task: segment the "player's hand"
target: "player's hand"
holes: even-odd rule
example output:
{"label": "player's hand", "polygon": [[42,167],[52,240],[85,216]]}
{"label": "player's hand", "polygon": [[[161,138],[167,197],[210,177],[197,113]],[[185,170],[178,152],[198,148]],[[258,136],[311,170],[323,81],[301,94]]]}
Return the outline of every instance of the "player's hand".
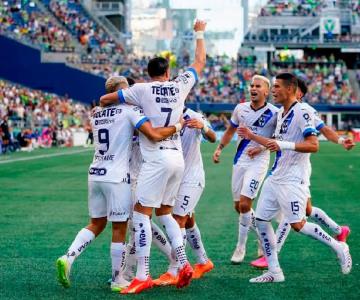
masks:
{"label": "player's hand", "polygon": [[181,116],[179,120],[180,125],[181,123],[182,129],[185,125],[185,119]]}
{"label": "player's hand", "polygon": [[101,110],[101,107],[97,106],[96,106],[92,108],[91,111],[91,116],[93,116],[97,111]]}
{"label": "player's hand", "polygon": [[200,31],[205,31],[206,26],[206,22],[201,20],[196,20],[195,24],[194,25],[194,30],[195,32]]}
{"label": "player's hand", "polygon": [[253,135],[252,131],[248,128],[244,126],[239,126],[237,130],[238,136],[240,136],[242,138],[251,140]]}
{"label": "player's hand", "polygon": [[250,147],[247,152],[247,155],[252,159],[256,156],[260,154],[262,152],[262,148],[260,147]]}
{"label": "player's hand", "polygon": [[189,128],[199,129],[203,129],[204,128],[204,124],[201,120],[197,119],[189,119],[185,121],[185,126]]}
{"label": "player's hand", "polygon": [[271,151],[271,152],[280,151],[280,147],[279,146],[275,140],[271,140],[267,142],[265,146],[267,146],[265,147]]}
{"label": "player's hand", "polygon": [[214,153],[213,156],[213,162],[216,163],[220,163],[220,158],[221,152],[222,150],[218,148],[217,148]]}
{"label": "player's hand", "polygon": [[352,139],[348,138],[346,138],[342,144],[342,145],[346,150],[350,150],[356,145]]}

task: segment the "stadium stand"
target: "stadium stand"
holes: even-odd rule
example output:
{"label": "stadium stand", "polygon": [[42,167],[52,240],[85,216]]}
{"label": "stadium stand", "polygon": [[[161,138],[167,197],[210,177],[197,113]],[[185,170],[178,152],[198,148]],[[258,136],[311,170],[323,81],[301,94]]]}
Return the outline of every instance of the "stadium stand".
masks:
{"label": "stadium stand", "polygon": [[1,129],[0,136],[2,152],[11,151],[23,148],[27,150],[31,150],[37,147],[48,147],[60,145],[68,146],[72,146],[72,134],[76,131],[83,131],[87,124],[90,111],[90,107],[84,105],[66,97],[62,97],[55,94],[44,92],[40,90],[36,90],[10,82],[4,80],[0,80],[0,125]]}
{"label": "stadium stand", "polygon": [[77,1],[69,0],[64,1],[44,0],[43,3],[47,5],[49,11],[53,13],[65,27],[67,27],[78,40],[86,49],[87,55],[82,57],[86,63],[106,63],[118,59],[125,52],[121,44],[115,42],[106,32],[106,31],[97,24],[85,10],[81,3]]}
{"label": "stadium stand", "polygon": [[42,50],[53,52],[73,52],[75,48],[71,35],[64,29],[57,25],[53,17],[48,14],[43,13],[39,8],[35,2],[29,1],[9,0],[0,2],[0,33],[4,34],[28,43],[40,46]]}

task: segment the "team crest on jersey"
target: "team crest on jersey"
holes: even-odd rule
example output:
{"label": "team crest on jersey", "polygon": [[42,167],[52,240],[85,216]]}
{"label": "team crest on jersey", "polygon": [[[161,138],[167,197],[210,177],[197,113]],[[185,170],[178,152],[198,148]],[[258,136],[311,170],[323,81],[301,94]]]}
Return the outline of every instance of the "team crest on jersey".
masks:
{"label": "team crest on jersey", "polygon": [[291,112],[283,122],[281,125],[280,134],[284,134],[287,133],[289,126],[294,116],[294,111],[291,111]]}
{"label": "team crest on jersey", "polygon": [[258,120],[254,122],[253,126],[261,127],[263,128],[268,122],[272,117],[273,115],[272,111],[269,109],[267,109],[258,119]]}

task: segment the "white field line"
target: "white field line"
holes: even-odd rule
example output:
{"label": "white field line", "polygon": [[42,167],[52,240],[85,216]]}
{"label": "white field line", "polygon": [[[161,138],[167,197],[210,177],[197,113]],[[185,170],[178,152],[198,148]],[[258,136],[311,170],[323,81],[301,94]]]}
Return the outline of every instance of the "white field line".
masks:
{"label": "white field line", "polygon": [[87,149],[75,150],[73,151],[57,153],[48,154],[38,155],[30,157],[26,157],[14,159],[0,161],[0,164],[5,164],[23,161],[27,161],[39,159],[55,157],[59,156],[63,156],[76,154],[90,151],[94,151],[94,149],[93,148],[89,148]]}

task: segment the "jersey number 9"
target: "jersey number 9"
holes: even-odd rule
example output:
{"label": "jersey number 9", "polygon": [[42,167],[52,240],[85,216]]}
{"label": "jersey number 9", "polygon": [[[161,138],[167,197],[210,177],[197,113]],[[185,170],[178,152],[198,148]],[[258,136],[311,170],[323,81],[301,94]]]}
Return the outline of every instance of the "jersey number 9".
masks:
{"label": "jersey number 9", "polygon": [[108,129],[99,129],[98,134],[98,140],[100,144],[105,145],[106,145],[106,150],[103,149],[98,152],[102,155],[103,155],[108,151],[109,147],[109,133]]}

